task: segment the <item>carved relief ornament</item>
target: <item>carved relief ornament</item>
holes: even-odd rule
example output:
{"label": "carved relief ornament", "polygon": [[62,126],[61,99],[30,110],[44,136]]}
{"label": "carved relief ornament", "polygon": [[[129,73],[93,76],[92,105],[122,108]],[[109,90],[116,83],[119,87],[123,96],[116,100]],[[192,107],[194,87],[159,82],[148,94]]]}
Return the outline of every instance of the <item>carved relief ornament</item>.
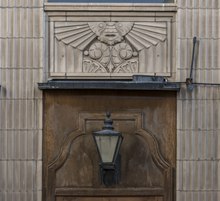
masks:
{"label": "carved relief ornament", "polygon": [[69,45],[82,51],[83,53],[83,72],[90,73],[134,73],[138,72],[139,60],[139,52],[144,49],[150,48],[151,46],[155,46],[159,43],[165,41],[167,37],[167,28],[165,22],[66,22],[64,25],[55,26],[55,36],[58,41],[62,41],[64,44]]}

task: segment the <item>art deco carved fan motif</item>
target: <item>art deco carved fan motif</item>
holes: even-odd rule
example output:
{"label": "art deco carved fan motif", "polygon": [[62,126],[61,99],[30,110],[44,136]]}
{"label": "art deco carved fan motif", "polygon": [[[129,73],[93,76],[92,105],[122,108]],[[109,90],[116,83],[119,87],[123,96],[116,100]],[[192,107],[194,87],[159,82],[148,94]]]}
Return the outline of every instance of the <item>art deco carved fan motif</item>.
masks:
{"label": "art deco carved fan motif", "polygon": [[61,41],[65,44],[81,50],[83,53],[83,72],[94,73],[133,73],[138,72],[139,52],[144,49],[150,48],[151,46],[155,46],[159,43],[165,41],[167,37],[167,27],[166,22],[92,22],[64,22],[66,23],[55,25],[55,36],[58,41]]}

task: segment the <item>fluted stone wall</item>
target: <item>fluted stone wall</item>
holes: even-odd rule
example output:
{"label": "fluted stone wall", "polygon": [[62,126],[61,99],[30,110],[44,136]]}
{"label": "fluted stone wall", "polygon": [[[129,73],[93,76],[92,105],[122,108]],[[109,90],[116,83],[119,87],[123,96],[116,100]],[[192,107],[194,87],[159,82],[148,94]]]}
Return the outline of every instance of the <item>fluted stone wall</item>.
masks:
{"label": "fluted stone wall", "polygon": [[[43,73],[46,69],[46,51],[45,15],[43,9],[43,0],[0,0],[0,83],[1,87],[0,96],[0,201],[41,201],[42,188],[41,184],[42,178],[42,94],[37,87],[37,83],[43,81]],[[213,85],[196,85],[192,92],[188,92],[184,84],[178,94],[177,113],[177,175],[176,179],[177,201],[216,201],[220,200],[220,112],[220,87]],[[192,36],[197,36],[199,42],[193,78],[194,82],[211,83],[220,83],[220,0],[177,0],[176,35],[176,76],[175,80],[184,82],[189,73],[192,49]]]}
{"label": "fluted stone wall", "polygon": [[42,162],[42,93],[38,90],[37,83],[42,81],[44,62],[44,36],[43,13],[43,0],[0,0],[0,83],[1,87],[0,92],[0,180],[0,201],[40,201],[42,192],[41,182]]}
{"label": "fluted stone wall", "polygon": [[[220,155],[220,86],[208,85],[196,85],[191,93],[183,86],[178,96],[177,121],[177,201],[216,201],[220,200],[220,162],[219,164]],[[189,77],[192,53],[192,45],[193,37],[197,36],[198,42],[196,56],[195,68],[193,71],[193,81],[199,83],[220,83],[220,22],[220,2],[217,0],[178,0],[177,25],[177,55],[176,59],[177,63],[177,81],[185,81],[186,77]]]}

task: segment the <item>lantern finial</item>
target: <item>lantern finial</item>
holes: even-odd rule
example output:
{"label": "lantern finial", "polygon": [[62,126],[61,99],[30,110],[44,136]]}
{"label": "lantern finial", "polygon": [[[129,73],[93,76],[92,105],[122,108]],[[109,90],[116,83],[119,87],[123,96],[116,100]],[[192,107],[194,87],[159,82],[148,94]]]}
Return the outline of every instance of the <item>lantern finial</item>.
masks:
{"label": "lantern finial", "polygon": [[108,130],[113,130],[114,129],[113,124],[113,120],[111,118],[111,113],[110,112],[106,112],[106,117],[104,121],[104,124],[103,129]]}

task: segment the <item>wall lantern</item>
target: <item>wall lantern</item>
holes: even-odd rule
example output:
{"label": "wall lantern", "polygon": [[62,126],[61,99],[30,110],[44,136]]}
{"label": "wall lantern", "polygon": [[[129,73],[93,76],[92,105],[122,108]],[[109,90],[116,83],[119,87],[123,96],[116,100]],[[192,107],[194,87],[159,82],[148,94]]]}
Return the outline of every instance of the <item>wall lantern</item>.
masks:
{"label": "wall lantern", "polygon": [[93,133],[94,140],[99,154],[100,160],[100,171],[102,184],[106,185],[107,186],[111,186],[118,183],[119,182],[120,174],[120,157],[119,152],[123,138],[120,132],[114,131],[113,125],[113,121],[110,116],[112,116],[108,112],[104,121],[104,125],[103,130],[99,131]]}

